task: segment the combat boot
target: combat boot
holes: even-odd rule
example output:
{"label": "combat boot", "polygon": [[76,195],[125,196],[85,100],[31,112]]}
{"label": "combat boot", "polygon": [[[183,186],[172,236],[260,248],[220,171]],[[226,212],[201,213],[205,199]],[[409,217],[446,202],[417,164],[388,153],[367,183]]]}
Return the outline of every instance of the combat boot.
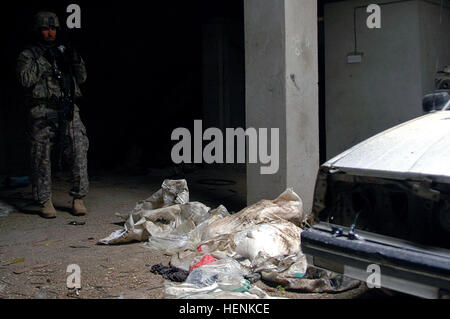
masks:
{"label": "combat boot", "polygon": [[74,199],[73,202],[72,207],[73,215],[78,216],[82,216],[87,214],[87,210],[82,200],[80,199]]}
{"label": "combat boot", "polygon": [[40,210],[41,215],[42,217],[50,219],[51,218],[55,218],[56,216],[56,211],[54,207],[51,199],[49,199],[43,204]]}

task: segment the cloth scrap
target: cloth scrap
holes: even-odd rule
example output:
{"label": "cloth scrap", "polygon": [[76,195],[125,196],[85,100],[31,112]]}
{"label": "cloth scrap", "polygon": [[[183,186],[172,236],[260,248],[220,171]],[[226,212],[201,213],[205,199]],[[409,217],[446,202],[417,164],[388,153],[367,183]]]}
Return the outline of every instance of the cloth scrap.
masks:
{"label": "cloth scrap", "polygon": [[189,275],[189,272],[187,271],[182,270],[175,267],[167,266],[165,266],[160,263],[161,264],[156,264],[152,266],[150,272],[157,274],[162,275],[164,279],[170,280],[176,282],[184,282]]}

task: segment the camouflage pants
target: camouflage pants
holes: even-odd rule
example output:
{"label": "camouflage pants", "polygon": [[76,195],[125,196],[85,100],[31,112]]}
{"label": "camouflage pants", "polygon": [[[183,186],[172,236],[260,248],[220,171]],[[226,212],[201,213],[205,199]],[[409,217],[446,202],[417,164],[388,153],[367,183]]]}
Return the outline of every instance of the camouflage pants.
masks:
{"label": "camouflage pants", "polygon": [[[42,204],[51,198],[52,191],[51,168],[51,157],[58,135],[58,122],[54,123],[46,119],[46,114],[55,111],[48,108],[44,105],[39,105],[31,108],[30,125],[31,155],[31,180],[34,200]],[[89,141],[86,133],[86,129],[80,118],[78,108],[76,108],[73,120],[68,123],[62,150],[63,160],[70,165],[71,169],[73,186],[68,194],[75,198],[82,198],[88,194],[89,185],[87,167],[87,153],[89,146]]]}

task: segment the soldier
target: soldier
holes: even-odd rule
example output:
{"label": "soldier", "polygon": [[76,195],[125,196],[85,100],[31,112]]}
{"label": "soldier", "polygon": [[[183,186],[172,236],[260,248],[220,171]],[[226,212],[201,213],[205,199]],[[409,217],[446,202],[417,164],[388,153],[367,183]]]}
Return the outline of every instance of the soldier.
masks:
{"label": "soldier", "polygon": [[60,30],[59,18],[53,12],[40,12],[35,15],[34,30],[36,37],[35,43],[20,53],[16,69],[18,78],[25,91],[25,103],[29,110],[29,122],[31,149],[32,188],[34,200],[40,205],[40,212],[43,218],[56,218],[56,211],[52,203],[51,180],[51,155],[53,149],[60,150],[59,162],[63,159],[70,164],[72,170],[73,186],[69,193],[73,197],[72,208],[74,216],[85,215],[87,210],[82,200],[88,193],[87,153],[89,145],[85,127],[81,121],[78,107],[74,101],[82,95],[78,85],[86,81],[86,71],[84,61],[72,47],[57,41]]}

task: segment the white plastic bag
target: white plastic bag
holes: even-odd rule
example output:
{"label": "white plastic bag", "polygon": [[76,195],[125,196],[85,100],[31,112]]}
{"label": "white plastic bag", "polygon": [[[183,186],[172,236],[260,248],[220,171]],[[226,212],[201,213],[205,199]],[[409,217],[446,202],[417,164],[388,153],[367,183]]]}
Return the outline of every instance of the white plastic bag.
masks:
{"label": "white plastic bag", "polygon": [[300,251],[300,239],[301,229],[292,223],[283,220],[271,221],[273,222],[255,225],[248,228],[235,234],[234,239],[234,243],[236,247],[236,253],[253,261],[257,255],[261,252],[270,257],[295,254]]}
{"label": "white plastic bag", "polygon": [[244,274],[245,273],[238,262],[231,258],[227,258],[210,263],[194,269],[189,275],[186,280],[186,283],[197,285],[199,287],[211,286],[212,284],[217,283],[222,290],[227,290],[232,291],[239,288],[245,284]]}

